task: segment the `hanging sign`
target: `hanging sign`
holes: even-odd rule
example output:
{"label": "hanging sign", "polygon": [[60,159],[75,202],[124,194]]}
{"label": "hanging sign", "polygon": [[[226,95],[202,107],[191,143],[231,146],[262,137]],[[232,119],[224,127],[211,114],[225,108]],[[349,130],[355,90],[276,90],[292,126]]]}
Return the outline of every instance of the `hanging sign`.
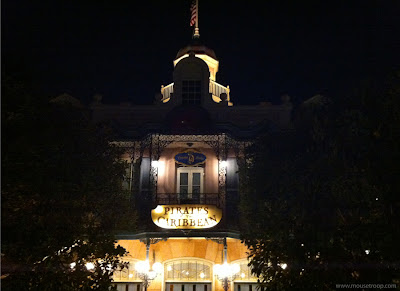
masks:
{"label": "hanging sign", "polygon": [[180,153],[175,156],[175,161],[180,164],[188,166],[193,166],[201,164],[205,162],[206,158],[207,157],[203,154],[198,152],[190,151],[185,151],[187,152]]}
{"label": "hanging sign", "polygon": [[214,205],[202,205],[196,204],[194,205],[159,205],[151,211],[152,220],[159,227],[167,229],[201,229],[214,227],[219,223],[222,217],[222,210]]}

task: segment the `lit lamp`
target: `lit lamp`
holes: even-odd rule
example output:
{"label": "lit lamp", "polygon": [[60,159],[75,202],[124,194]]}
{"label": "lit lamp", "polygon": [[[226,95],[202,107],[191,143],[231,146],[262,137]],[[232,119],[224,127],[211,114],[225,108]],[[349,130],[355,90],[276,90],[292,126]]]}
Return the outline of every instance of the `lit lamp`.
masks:
{"label": "lit lamp", "polygon": [[229,288],[230,283],[237,277],[239,272],[240,272],[240,266],[237,264],[228,264],[227,261],[227,250],[226,237],[224,240],[224,264],[218,264],[214,265],[214,273],[221,282],[224,290],[227,291]]}
{"label": "lit lamp", "polygon": [[162,273],[163,269],[163,267],[161,263],[157,262],[155,263],[151,266],[149,262],[149,252],[150,244],[148,241],[146,244],[146,260],[144,261],[140,261],[135,264],[135,270],[136,270],[139,277],[143,282],[144,291],[147,291],[148,286],[152,283],[150,282],[155,279],[158,275]]}
{"label": "lit lamp", "polygon": [[229,288],[230,283],[237,277],[240,270],[240,266],[237,264],[229,264],[225,262],[225,263],[221,265],[219,264],[215,265],[214,268],[214,273],[221,282],[223,287],[225,291],[227,291]]}
{"label": "lit lamp", "polygon": [[151,281],[155,279],[158,275],[162,273],[162,268],[163,270],[161,263],[158,262],[154,263],[152,267],[150,267],[150,264],[148,260],[144,261],[140,261],[136,263],[135,268],[138,274],[139,278],[143,281],[144,289],[145,291],[151,283]]}

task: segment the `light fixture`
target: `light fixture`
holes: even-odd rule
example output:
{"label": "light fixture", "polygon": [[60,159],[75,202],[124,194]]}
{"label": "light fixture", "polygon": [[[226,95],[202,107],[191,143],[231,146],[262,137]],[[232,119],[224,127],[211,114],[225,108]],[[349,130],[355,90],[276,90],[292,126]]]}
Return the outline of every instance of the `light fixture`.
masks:
{"label": "light fixture", "polygon": [[239,272],[240,272],[240,268],[239,264],[228,264],[227,261],[227,247],[226,238],[224,238],[224,249],[223,253],[224,257],[224,264],[218,264],[214,265],[214,273],[221,282],[223,287],[224,291],[228,291],[230,283],[237,277]]}
{"label": "light fixture", "polygon": [[[148,286],[150,285],[152,280],[154,280],[157,276],[163,272],[163,267],[161,263],[157,262],[156,262],[151,265],[150,264],[149,259],[150,241],[151,240],[147,239],[146,246],[146,260],[137,262],[135,266],[135,269],[138,275],[138,276],[143,282],[144,291],[147,291]],[[153,251],[153,261],[155,261],[155,254]]]}
{"label": "light fixture", "polygon": [[287,264],[285,263],[279,264],[279,265],[284,271],[287,267]]}
{"label": "light fixture", "polygon": [[159,164],[159,161],[158,160],[155,160],[151,161],[151,166],[154,168],[158,168]]}
{"label": "light fixture", "polygon": [[140,261],[136,263],[135,268],[139,277],[143,282],[143,284],[146,291],[147,287],[151,284],[151,281],[155,279],[158,275],[162,273],[162,264],[158,262],[153,264],[151,267],[150,264],[148,260],[144,261]]}
{"label": "light fixture", "polygon": [[154,210],[155,213],[159,214],[163,212],[164,210],[164,208],[160,205],[158,205]]}
{"label": "light fixture", "polygon": [[94,263],[90,262],[87,262],[85,265],[88,271],[89,270],[93,270],[95,267]]}
{"label": "light fixture", "polygon": [[220,164],[221,168],[226,168],[227,166],[227,161],[226,160],[222,160],[221,162],[220,160]]}
{"label": "light fixture", "polygon": [[230,283],[235,279],[240,271],[240,266],[237,264],[229,264],[225,262],[224,264],[218,264],[214,265],[214,273],[221,282],[225,291],[227,291],[229,288]]}

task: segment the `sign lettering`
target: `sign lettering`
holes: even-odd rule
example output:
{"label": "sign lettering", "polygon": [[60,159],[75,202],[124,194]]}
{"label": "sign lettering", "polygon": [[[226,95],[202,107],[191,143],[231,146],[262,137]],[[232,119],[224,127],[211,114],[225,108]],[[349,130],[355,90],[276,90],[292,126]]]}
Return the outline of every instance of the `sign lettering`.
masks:
{"label": "sign lettering", "polygon": [[222,210],[213,205],[159,205],[151,211],[152,219],[157,226],[168,229],[187,229],[210,228],[216,226],[220,221],[222,217]]}

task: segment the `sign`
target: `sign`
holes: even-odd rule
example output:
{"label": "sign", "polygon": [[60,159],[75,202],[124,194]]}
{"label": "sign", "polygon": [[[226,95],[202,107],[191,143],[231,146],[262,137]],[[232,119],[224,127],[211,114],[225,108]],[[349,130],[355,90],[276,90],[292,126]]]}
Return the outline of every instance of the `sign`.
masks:
{"label": "sign", "polygon": [[196,204],[194,205],[159,205],[151,211],[152,221],[158,226],[167,229],[201,229],[214,227],[219,223],[222,217],[222,210],[214,205],[200,205]]}
{"label": "sign", "polygon": [[187,152],[180,153],[175,156],[175,161],[180,164],[188,166],[193,166],[204,163],[206,159],[206,156],[203,154],[198,152],[190,151],[185,151]]}

